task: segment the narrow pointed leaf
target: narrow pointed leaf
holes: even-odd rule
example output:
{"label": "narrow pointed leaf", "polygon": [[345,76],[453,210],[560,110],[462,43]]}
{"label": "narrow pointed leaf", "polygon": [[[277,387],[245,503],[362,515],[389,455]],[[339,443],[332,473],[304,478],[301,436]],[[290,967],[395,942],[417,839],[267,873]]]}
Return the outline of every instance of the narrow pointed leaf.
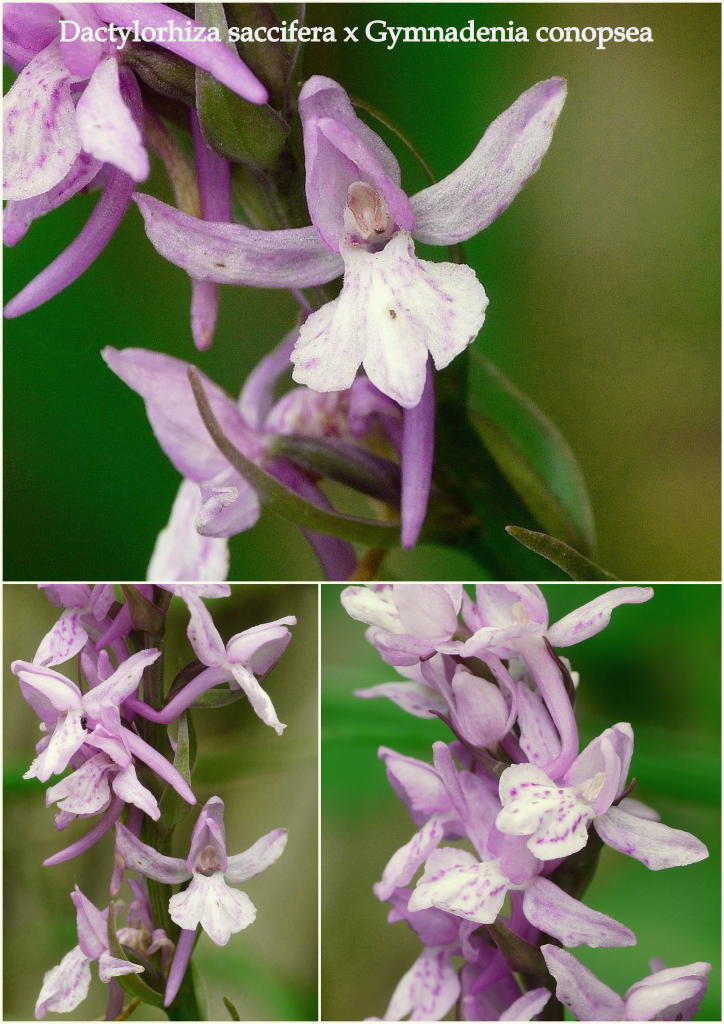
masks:
{"label": "narrow pointed leaf", "polygon": [[236,1021],[240,1021],[240,1016],[238,1011],[232,1002],[228,998],[224,996],[223,1001],[226,1008],[229,1013],[230,1019]]}
{"label": "narrow pointed leaf", "polygon": [[503,474],[543,528],[584,552],[590,552],[594,544],[593,516],[583,476],[571,449],[561,434],[536,405],[487,359],[473,351],[470,366],[469,404],[472,421]]}
{"label": "narrow pointed leaf", "polygon": [[551,562],[560,568],[572,579],[578,581],[616,581],[616,577],[591,561],[565,542],[541,532],[534,531],[515,526],[507,526],[506,532],[525,547]]}
{"label": "narrow pointed leaf", "polygon": [[[114,980],[130,995],[139,999],[144,1003],[161,1007],[163,1003],[163,994],[153,989],[143,980],[143,976],[138,974],[117,975]],[[111,902],[108,915],[108,933],[109,951],[113,956],[123,960],[129,960],[128,953],[122,948],[118,939],[115,922],[115,905]]]}
{"label": "narrow pointed leaf", "polygon": [[509,929],[500,917],[492,924],[486,925],[485,929],[503,954],[511,970],[534,976],[548,973],[545,961],[539,948],[525,941]]}
{"label": "narrow pointed leaf", "polygon": [[[174,766],[190,787],[193,764],[195,758],[195,736],[193,732],[193,726],[188,713],[184,711],[179,720],[176,751],[174,759]],[[159,803],[161,815],[157,826],[170,832],[190,812],[190,805],[170,786],[165,789]]]}
{"label": "narrow pointed leaf", "polygon": [[399,525],[382,523],[375,521],[328,511],[307,501],[285,487],[281,483],[242,454],[224,434],[212,410],[199,377],[194,371],[189,371],[189,377],[200,414],[214,442],[229,462],[247,481],[256,491],[261,501],[285,518],[305,529],[310,529],[373,547],[389,547],[399,544]]}

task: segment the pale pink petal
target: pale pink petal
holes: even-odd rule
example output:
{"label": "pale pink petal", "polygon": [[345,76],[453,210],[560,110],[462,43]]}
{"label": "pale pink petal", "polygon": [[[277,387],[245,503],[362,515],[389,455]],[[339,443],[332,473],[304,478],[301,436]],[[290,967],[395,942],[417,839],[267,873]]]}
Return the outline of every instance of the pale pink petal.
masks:
{"label": "pale pink petal", "polygon": [[107,807],[110,802],[110,791],[107,774],[112,765],[105,753],[100,753],[85,762],[82,766],[46,791],[46,806],[57,801],[59,809],[77,815],[91,815],[99,813]]}
{"label": "pale pink petal", "polygon": [[158,820],[161,813],[156,799],[152,793],[140,783],[133,766],[129,766],[119,771],[112,780],[112,785],[115,793],[125,801],[138,807],[154,820]]}
{"label": "pale pink petal", "polygon": [[228,667],[239,686],[245,693],[254,711],[263,722],[273,728],[278,735],[282,734],[286,726],[279,721],[272,701],[251,672],[243,666],[229,663]]}
{"label": "pale pink petal", "polygon": [[54,722],[59,715],[71,710],[79,710],[81,706],[81,694],[77,685],[61,674],[50,669],[27,662],[17,660],[11,663],[11,671],[18,676],[21,691],[24,698],[37,714],[46,722]]}
{"label": "pale pink petal", "polygon": [[189,592],[186,596],[186,601],[190,614],[190,619],[187,634],[192,647],[196,655],[202,663],[210,667],[217,667],[222,665],[226,659],[226,651],[225,646],[209,612],[202,600]]}
{"label": "pale pink petal", "polygon": [[125,975],[133,973],[144,973],[144,967],[124,959],[117,958],[106,951],[100,955],[98,963],[100,981],[107,983],[111,978]]}
{"label": "pale pink petal", "polygon": [[225,579],[228,573],[229,563],[228,542],[226,538],[207,537],[197,532],[196,523],[202,504],[199,486],[191,480],[183,480],[175,499],[167,526],[159,533],[147,571],[147,578],[154,581],[209,580]]}
{"label": "pale pink petal", "polygon": [[97,960],[103,951],[108,949],[107,912],[99,910],[82,892],[76,885],[71,895],[71,899],[76,909],[76,922],[81,951],[90,959]]}
{"label": "pale pink petal", "polygon": [[254,526],[259,519],[261,506],[257,493],[251,485],[238,474],[226,472],[222,477],[201,485],[201,495],[202,503],[196,519],[196,528],[201,535],[213,538],[227,538],[245,531]]}
{"label": "pale pink petal", "polygon": [[437,584],[394,584],[392,590],[392,599],[398,611],[404,632],[420,639],[434,641],[448,638],[458,629],[458,621],[457,617],[462,599],[462,586],[451,592],[450,588]]}
{"label": "pale pink petal", "polygon": [[500,869],[497,860],[480,862],[466,851],[448,847],[433,851],[427,862],[424,873],[413,893],[408,906],[411,911],[433,906],[467,920],[482,923],[493,923],[501,909],[511,882]]}
{"label": "pale pink petal", "polygon": [[134,693],[140,683],[144,670],[160,657],[161,652],[156,649],[148,649],[132,655],[120,665],[110,677],[88,692],[83,698],[83,708],[91,717],[99,718],[104,707],[113,705],[117,706],[127,697]]}
{"label": "pale pink petal", "polygon": [[245,881],[259,874],[277,861],[284,851],[287,840],[287,829],[275,829],[259,839],[246,851],[228,858],[228,864],[224,874],[227,881],[240,882]]}
{"label": "pale pink petal", "polygon": [[652,871],[695,863],[708,857],[707,847],[694,836],[684,831],[671,828],[659,822],[637,816],[629,813],[621,807],[614,806],[597,818],[594,824],[597,832],[607,845],[640,861]]}
{"label": "pale pink petal", "polygon": [[246,893],[227,887],[222,873],[218,872],[210,876],[195,874],[187,890],[170,897],[169,910],[172,920],[184,930],[194,930],[199,924],[217,945],[225,945],[232,934],[249,926],[256,918],[256,909]]}
{"label": "pale pink petal", "polygon": [[438,369],[442,369],[474,340],[484,320],[487,298],[473,271],[468,266],[453,264],[434,264],[416,259],[410,235],[400,230],[378,254],[356,246],[342,245],[346,276],[340,296],[311,315],[302,326],[292,359],[295,365],[293,379],[318,391],[334,391],[350,387],[361,362],[370,381],[382,392],[407,409],[419,404],[425,383],[428,351]]}
{"label": "pale pink petal", "polygon": [[72,1011],[86,998],[90,986],[91,974],[88,959],[77,945],[62,960],[60,964],[45,973],[43,983],[35,1007],[35,1015],[38,1020],[44,1018],[48,1010],[58,1013],[67,1013]]}
{"label": "pale pink petal", "polygon": [[566,84],[562,78],[552,78],[535,85],[520,96],[515,103],[491,124],[470,156],[454,171],[441,181],[416,194],[411,200],[416,222],[415,236],[422,241],[439,245],[446,245],[468,239],[485,228],[505,210],[538,167],[551,142],[552,134],[566,96]]}
{"label": "pale pink petal", "polygon": [[129,869],[136,870],[150,878],[169,884],[175,884],[187,880],[191,874],[183,860],[162,855],[147,845],[143,843],[119,822],[116,826],[116,848]]}
{"label": "pale pink petal", "polygon": [[101,161],[111,163],[137,181],[145,179],[149,172],[149,159],[143,144],[140,131],[121,94],[117,59],[108,55],[100,61],[76,107],[76,119],[82,148]]}
{"label": "pale pink petal", "polygon": [[[443,838],[445,830],[444,823],[438,816],[434,816],[404,845],[393,854],[384,869],[381,880],[375,887],[375,893],[380,900],[387,900],[394,890],[409,883],[418,869],[430,856]],[[433,905],[429,902],[423,906],[413,906],[411,901],[410,910],[424,909]]]}
{"label": "pale pink petal", "polygon": [[473,675],[461,667],[456,670],[451,685],[454,701],[454,722],[461,736],[470,743],[479,748],[488,748],[493,746],[503,738],[508,730],[509,709],[505,699],[499,688],[491,682]]}
{"label": "pale pink petal", "polygon": [[49,191],[63,179],[73,164],[80,148],[74,108],[70,90],[71,79],[60,55],[58,43],[54,41],[32,59],[21,72],[4,100],[4,198],[10,200],[25,200]]}
{"label": "pale pink petal", "polygon": [[625,1019],[630,1021],[667,1020],[694,1020],[707,987],[707,976],[711,969],[711,964],[704,962],[696,962],[677,968],[661,969],[631,986],[626,994],[625,1005]]}
{"label": "pale pink petal", "polygon": [[432,815],[448,812],[451,808],[451,801],[439,773],[429,764],[420,760],[402,755],[386,747],[380,747],[378,755],[385,765],[389,782],[417,824],[424,824]]}
{"label": "pale pink petal", "polygon": [[7,203],[3,220],[3,241],[6,246],[13,246],[24,237],[33,221],[61,206],[68,200],[91,184],[101,168],[101,163],[83,152],[79,153],[70,169],[63,179],[50,190],[28,199],[11,201]]}
{"label": "pale pink petal", "polygon": [[544,944],[541,949],[549,971],[556,981],[556,997],[581,1021],[624,1021],[624,1000],[567,951],[550,944]]}
{"label": "pale pink petal", "polygon": [[81,714],[77,711],[71,711],[58,720],[47,747],[40,753],[23,777],[27,778],[36,777],[42,782],[46,782],[52,774],[59,774],[66,768],[71,757],[85,742],[87,734],[81,723]]}
{"label": "pale pink petal", "polygon": [[631,586],[616,588],[594,599],[575,611],[570,613],[550,627],[547,634],[551,644],[555,647],[566,647],[584,640],[598,633],[608,625],[613,610],[624,604],[647,602],[653,595],[653,588]]}
{"label": "pale pink petal", "polygon": [[437,1021],[443,1019],[455,1003],[460,993],[460,983],[457,971],[451,962],[449,951],[444,948],[426,948],[396,987],[384,1017],[385,1021],[399,1021],[408,1016],[413,1021]]}
{"label": "pale pink petal", "polygon": [[33,658],[34,664],[51,666],[61,664],[77,655],[85,644],[88,638],[87,633],[81,621],[81,613],[75,609],[67,609],[53,627],[42,640]]}
{"label": "pale pink petal", "polygon": [[548,879],[538,876],[526,886],[523,904],[523,911],[527,920],[537,928],[559,940],[563,945],[570,946],[586,945],[595,948],[629,946],[636,944],[636,937],[628,928],[608,916],[594,910],[568,895]]}
{"label": "pale pink petal", "polygon": [[420,683],[412,682],[394,682],[379,684],[370,688],[353,690],[354,695],[360,698],[367,699],[382,697],[388,698],[408,713],[420,718],[433,718],[435,710],[445,714],[448,707],[447,701],[440,697],[432,688]]}
{"label": "pale pink petal", "polygon": [[557,786],[542,770],[532,765],[512,765],[505,769],[500,778],[500,796],[503,806],[496,819],[496,825],[499,830],[512,836],[531,836],[526,845],[538,860],[546,860],[569,856],[584,847],[588,840],[587,825],[596,816],[590,803],[581,799],[573,788]]}
{"label": "pale pink petal", "polygon": [[550,999],[551,994],[546,988],[535,988],[525,993],[512,1004],[500,1015],[499,1020],[504,1021],[531,1021],[542,1009]]}
{"label": "pale pink petal", "polygon": [[291,633],[286,627],[290,625],[296,625],[296,616],[286,616],[277,620],[252,627],[232,637],[227,644],[226,651],[229,661],[243,663],[253,672],[264,675],[274,666],[286,649],[291,639]]}
{"label": "pale pink petal", "polygon": [[392,600],[392,590],[388,584],[375,587],[359,586],[349,586],[342,591],[341,602],[347,614],[356,620],[379,628],[389,633],[402,634],[403,630],[398,611]]}
{"label": "pale pink petal", "polygon": [[137,194],[136,201],[143,216],[147,235],[152,244],[161,255],[196,279],[259,287],[304,288],[329,282],[343,273],[343,263],[339,255],[328,250],[313,227],[268,231],[251,229],[239,224],[229,224],[206,221],[181,212],[149,196]]}

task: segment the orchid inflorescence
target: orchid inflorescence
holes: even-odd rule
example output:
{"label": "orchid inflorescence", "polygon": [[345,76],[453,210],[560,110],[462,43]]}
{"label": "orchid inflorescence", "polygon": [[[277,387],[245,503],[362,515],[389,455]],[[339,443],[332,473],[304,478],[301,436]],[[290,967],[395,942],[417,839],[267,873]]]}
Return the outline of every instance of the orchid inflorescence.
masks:
{"label": "orchid inflorescence", "polygon": [[615,723],[580,750],[574,703],[579,681],[568,660],[557,653],[605,629],[616,606],[650,600],[652,588],[628,586],[609,591],[551,625],[541,589],[529,584],[477,584],[474,601],[461,585],[385,584],[345,588],[341,601],[350,616],[367,624],[367,639],[402,678],[356,692],[361,699],[388,698],[406,713],[421,718],[439,717],[453,732],[453,740],[433,743],[432,764],[383,747],[379,751],[390,783],[418,828],[410,840],[392,855],[374,888],[377,898],[390,904],[389,922],[405,921],[421,940],[423,951],[396,987],[383,1020],[442,1020],[457,1003],[457,1018],[471,1021],[563,1019],[564,1006],[579,1020],[692,1020],[704,995],[711,965],[702,961],[669,968],[657,957],[650,961],[651,974],[633,984],[622,998],[563,947],[626,947],[637,943],[630,928],[581,902],[604,844],[656,870],[692,864],[709,856],[706,846],[691,834],[660,823],[656,811],[630,795],[635,784],[629,780],[634,738],[630,723]]}
{"label": "orchid inflorescence", "polygon": [[[118,601],[114,584],[41,584],[51,605],[62,610],[58,621],[42,640],[32,660],[11,663],[24,699],[38,716],[42,734],[36,756],[24,776],[46,782],[63,775],[46,789],[46,805],[56,805],[55,827],[61,832],[77,819],[97,819],[82,837],[43,861],[49,867],[82,855],[115,827],[114,863],[109,868],[109,905],[100,911],[77,886],[71,896],[76,909],[78,944],[46,975],[34,1010],[39,1020],[48,1012],[71,1012],[87,995],[91,979],[90,962],[97,962],[100,979],[109,985],[107,1019],[114,1019],[123,1009],[124,990],[146,1003],[167,1007],[183,996],[185,1019],[200,1018],[188,967],[200,928],[219,946],[253,922],[257,911],[247,894],[228,885],[249,880],[273,864],[282,855],[288,834],[284,828],[273,829],[240,854],[229,855],[226,848],[223,799],[215,795],[206,801],[197,817],[186,858],[169,857],[174,829],[198,802],[191,785],[196,743],[190,711],[194,707],[221,707],[246,696],[256,715],[280,736],[285,728],[260,682],[279,660],[291,639],[293,615],[244,630],[224,644],[204,600],[231,594],[227,584],[140,585],[123,587],[123,601]],[[190,614],[188,637],[196,658],[181,670],[165,695],[163,661],[166,613],[173,595],[184,601]],[[123,905],[117,898],[125,878],[133,895],[122,927],[115,920]],[[77,658],[78,684],[56,669]],[[173,736],[165,726],[176,722]],[[183,886],[171,895],[168,886]]]}
{"label": "orchid inflorescence", "polygon": [[[374,550],[414,547],[421,534],[448,543],[453,533],[491,531],[485,548],[506,546],[512,561],[518,548],[502,531],[507,522],[531,529],[553,529],[535,516],[541,500],[519,493],[523,473],[506,474],[473,433],[454,443],[477,460],[478,488],[432,485],[436,402],[434,377],[473,343],[484,322],[488,298],[474,271],[462,261],[457,245],[479,233],[502,214],[542,162],[566,97],[566,82],[556,77],[534,84],[491,124],[466,160],[446,177],[408,196],[396,155],[357,113],[342,85],[318,74],[297,82],[297,51],[260,43],[238,52],[224,41],[229,19],[276,18],[271,5],[196,4],[196,20],[221,36],[188,43],[161,36],[151,45],[125,35],[123,44],[62,37],[60,22],[71,17],[92,34],[111,28],[197,25],[165,4],[8,5],[4,7],[6,57],[18,76],[5,100],[5,244],[17,245],[35,220],[86,190],[101,190],[96,206],[77,239],[5,306],[5,316],[17,317],[48,301],[78,278],[102,252],[126,212],[135,202],[153,248],[188,274],[191,284],[191,332],[198,350],[208,349],[214,339],[220,284],[289,290],[299,302],[298,322],[246,380],[237,401],[186,362],[145,349],[102,350],[108,367],[143,398],[155,437],[183,479],[168,524],[158,539],[148,578],[218,580],[228,573],[228,538],[253,527],[265,503],[301,527],[329,579],[350,579],[359,569],[355,543]],[[329,479],[374,501],[375,517],[363,518],[336,509],[321,485]],[[141,190],[150,170],[149,150],[159,158],[174,193],[174,206]],[[428,262],[415,254],[415,241],[450,249],[451,262]],[[492,484],[505,513],[493,526],[487,512]],[[571,525],[567,541],[583,551],[592,534]],[[461,419],[467,423],[461,384],[452,382]],[[288,387],[281,400],[274,396],[278,384]]]}

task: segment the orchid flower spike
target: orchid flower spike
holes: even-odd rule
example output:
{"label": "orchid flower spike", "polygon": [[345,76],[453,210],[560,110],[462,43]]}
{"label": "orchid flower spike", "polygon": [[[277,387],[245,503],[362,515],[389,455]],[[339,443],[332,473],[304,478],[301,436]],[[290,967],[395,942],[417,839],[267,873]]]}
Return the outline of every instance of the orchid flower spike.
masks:
{"label": "orchid flower spike", "polygon": [[78,944],[62,959],[61,963],[46,973],[35,1007],[35,1019],[43,1019],[48,1011],[59,1013],[71,1013],[87,996],[91,979],[90,963],[97,962],[101,981],[106,983],[115,977],[132,973],[141,973],[145,970],[141,965],[115,957],[109,951],[107,916],[108,910],[101,911],[76,887],[71,897],[76,908]]}
{"label": "orchid flower spike", "polygon": [[377,388],[406,408],[415,408],[423,396],[429,355],[440,370],[473,341],[483,323],[487,301],[486,293],[469,267],[448,263],[432,264],[415,257],[413,238],[436,245],[449,245],[475,235],[502,213],[538,167],[550,141],[567,89],[559,77],[534,85],[491,125],[469,158],[448,177],[408,199],[401,187],[399,166],[389,148],[356,116],[344,88],[327,77],[314,76],[302,87],[299,104],[304,136],[307,199],[312,227],[263,232],[232,224],[214,224],[192,217],[147,196],[136,196],[151,242],[162,255],[197,279],[265,287],[302,288],[325,283],[344,273],[342,295],[311,315],[303,325],[292,357],[295,379],[320,392],[350,388],[360,364]]}
{"label": "orchid flower spike", "polygon": [[261,838],[247,850],[231,857],[227,856],[224,825],[224,802],[218,797],[212,797],[202,808],[192,835],[187,860],[162,855],[141,841],[123,825],[117,824],[117,849],[127,867],[159,882],[175,884],[191,880],[189,887],[170,898],[169,911],[172,919],[182,930],[169,976],[164,1005],[172,1002],[184,975],[193,946],[193,938],[199,924],[216,945],[226,945],[231,935],[248,927],[256,918],[256,909],[246,893],[230,888],[227,883],[247,881],[271,866],[283,853],[287,839],[287,830],[275,829]]}

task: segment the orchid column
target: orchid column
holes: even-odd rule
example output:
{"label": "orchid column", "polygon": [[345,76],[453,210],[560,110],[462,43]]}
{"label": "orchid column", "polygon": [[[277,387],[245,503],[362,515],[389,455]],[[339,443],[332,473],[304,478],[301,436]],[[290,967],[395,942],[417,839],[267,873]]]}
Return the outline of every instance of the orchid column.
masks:
{"label": "orchid column", "polygon": [[[24,1006],[18,1017],[73,1012],[88,993],[98,1001],[96,974],[106,989],[108,1018],[150,1003],[174,1020],[228,1016],[222,997],[244,1017],[277,1016],[272,996],[235,979],[220,985],[201,981],[223,965],[241,963],[270,930],[275,934],[290,885],[310,891],[290,915],[296,922],[293,941],[281,944],[279,961],[290,978],[296,961],[299,983],[316,972],[303,936],[305,919],[313,914],[315,841],[314,753],[314,595],[306,588],[231,590],[227,585],[160,587],[57,585],[35,594],[27,588],[12,589],[5,608],[31,609],[30,622],[43,622],[39,602],[51,599],[56,622],[44,637],[41,625],[32,642],[8,627],[5,644],[28,659],[13,662],[12,699],[22,737],[40,717],[38,753],[31,767],[31,745],[15,742],[18,790],[27,806],[22,855],[6,834],[7,858],[18,892],[27,892],[24,915],[36,942],[31,949],[16,949],[27,965],[28,982],[6,990],[6,1004]],[[204,665],[214,643],[221,644],[232,671]],[[260,608],[292,612],[271,623],[253,624]],[[50,811],[40,812],[40,781],[62,839],[54,839]],[[49,946],[54,921],[60,922],[57,951]],[[173,710],[190,686],[194,694],[179,711]],[[292,860],[283,856],[289,833],[295,854]],[[285,728],[297,743],[291,751]]]}

